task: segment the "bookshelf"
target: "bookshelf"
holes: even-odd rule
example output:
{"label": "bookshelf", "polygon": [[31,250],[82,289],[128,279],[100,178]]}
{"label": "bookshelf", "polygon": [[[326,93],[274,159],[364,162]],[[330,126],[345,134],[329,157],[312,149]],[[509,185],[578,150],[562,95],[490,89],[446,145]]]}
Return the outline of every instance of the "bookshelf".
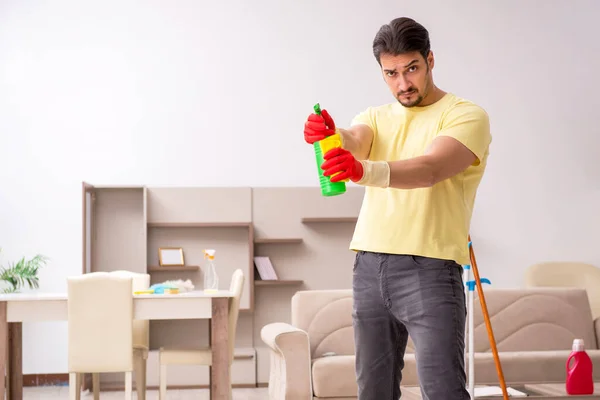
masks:
{"label": "bookshelf", "polygon": [[[152,284],[169,280],[190,279],[197,289],[203,288],[203,249],[216,249],[216,261],[221,288],[228,288],[232,272],[239,267],[243,270],[246,278],[241,304],[235,348],[237,356],[234,362],[232,381],[235,387],[266,384],[269,376],[269,354],[260,337],[260,329],[269,322],[290,321],[291,296],[298,290],[350,288],[354,253],[348,249],[364,193],[361,187],[349,187],[346,194],[330,198],[322,197],[318,187],[183,187],[105,186],[83,183],[83,272],[104,271],[123,269],[150,274]],[[208,322],[200,321],[150,321],[150,354],[148,364],[148,385],[158,384],[158,367],[155,363],[158,346],[187,346],[202,347],[208,345]],[[159,266],[157,249],[162,247],[183,247],[185,261],[183,266]],[[195,387],[208,383],[208,370],[200,373],[192,367],[178,371],[178,386]],[[255,271],[254,256],[269,257],[277,274],[278,280],[262,280]],[[110,376],[102,381],[108,386],[118,384],[119,377]]]}

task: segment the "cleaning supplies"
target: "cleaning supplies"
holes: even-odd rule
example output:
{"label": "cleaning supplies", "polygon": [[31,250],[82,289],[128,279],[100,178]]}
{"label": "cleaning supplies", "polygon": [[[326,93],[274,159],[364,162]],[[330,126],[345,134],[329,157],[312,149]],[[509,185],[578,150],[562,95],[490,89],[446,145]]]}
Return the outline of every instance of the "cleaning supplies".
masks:
{"label": "cleaning supplies", "polygon": [[184,281],[179,279],[174,281],[165,281],[162,283],[156,283],[145,290],[139,290],[132,293],[134,294],[177,294],[185,292],[190,292],[194,289],[194,285],[190,279]]}
{"label": "cleaning supplies", "polygon": [[215,249],[208,249],[203,251],[205,255],[204,282],[204,293],[213,293],[218,291],[219,285],[219,281],[217,273],[214,258],[215,260]]}
{"label": "cleaning supplies", "polygon": [[[566,392],[570,395],[589,395],[594,393],[593,370],[593,365],[591,359],[587,353],[585,352],[583,339],[574,339],[572,347],[572,351],[566,362],[567,377],[566,380]],[[571,366],[570,364],[572,360],[574,361]]]}
{"label": "cleaning supplies", "polygon": [[150,285],[149,291],[152,291],[153,294],[177,294],[179,293],[179,289],[177,287],[163,283],[158,283],[160,284],[155,284],[151,286]]}
{"label": "cleaning supplies", "polygon": [[[334,134],[314,143],[313,145],[319,178],[320,186],[322,195],[327,197],[339,195],[346,192],[346,181],[334,182],[330,182],[330,177],[324,176],[321,166],[324,162],[324,156],[330,149],[341,147],[341,139],[339,133]],[[313,108],[316,115],[321,115],[321,110],[320,105],[318,102]]]}

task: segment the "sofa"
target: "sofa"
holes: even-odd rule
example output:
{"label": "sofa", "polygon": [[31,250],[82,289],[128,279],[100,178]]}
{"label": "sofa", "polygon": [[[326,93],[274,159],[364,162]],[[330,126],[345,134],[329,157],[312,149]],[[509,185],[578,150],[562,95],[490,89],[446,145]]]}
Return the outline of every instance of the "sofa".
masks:
{"label": "sofa", "polygon": [[[356,399],[357,387],[354,366],[355,357],[352,321],[352,290],[308,290],[296,292],[291,301],[291,323],[277,321],[261,328],[261,338],[270,350],[269,400],[329,399],[344,400]],[[489,314],[503,372],[507,385],[565,383],[565,364],[575,338],[583,339],[586,349],[594,364],[600,367],[600,319],[593,320],[586,290],[578,288],[552,288],[539,287],[522,289],[485,289],[484,296]],[[474,306],[475,380],[477,385],[498,385],[499,381],[478,296],[475,294]],[[403,398],[416,398],[410,393],[417,393],[418,380],[413,343],[409,338],[405,359],[402,386],[413,387],[403,391]],[[594,368],[594,379],[600,381],[600,368]]]}

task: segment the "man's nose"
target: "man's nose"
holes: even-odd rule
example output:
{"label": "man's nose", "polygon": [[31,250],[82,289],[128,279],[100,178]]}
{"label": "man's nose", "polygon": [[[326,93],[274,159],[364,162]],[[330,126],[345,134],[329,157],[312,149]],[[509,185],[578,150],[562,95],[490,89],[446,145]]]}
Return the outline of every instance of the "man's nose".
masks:
{"label": "man's nose", "polygon": [[401,75],[398,77],[397,86],[397,90],[400,92],[404,92],[410,89],[412,86],[411,82],[410,82]]}

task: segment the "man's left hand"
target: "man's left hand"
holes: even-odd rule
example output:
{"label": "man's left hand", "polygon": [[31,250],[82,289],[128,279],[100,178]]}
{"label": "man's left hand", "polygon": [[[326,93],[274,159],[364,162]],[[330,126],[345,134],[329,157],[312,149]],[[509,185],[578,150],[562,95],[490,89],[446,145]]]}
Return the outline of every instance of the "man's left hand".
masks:
{"label": "man's left hand", "polygon": [[347,150],[340,148],[335,148],[324,154],[325,162],[320,166],[324,170],[323,175],[330,177],[330,182],[337,182],[349,179],[355,182],[359,181],[363,176],[364,172],[362,164]]}

